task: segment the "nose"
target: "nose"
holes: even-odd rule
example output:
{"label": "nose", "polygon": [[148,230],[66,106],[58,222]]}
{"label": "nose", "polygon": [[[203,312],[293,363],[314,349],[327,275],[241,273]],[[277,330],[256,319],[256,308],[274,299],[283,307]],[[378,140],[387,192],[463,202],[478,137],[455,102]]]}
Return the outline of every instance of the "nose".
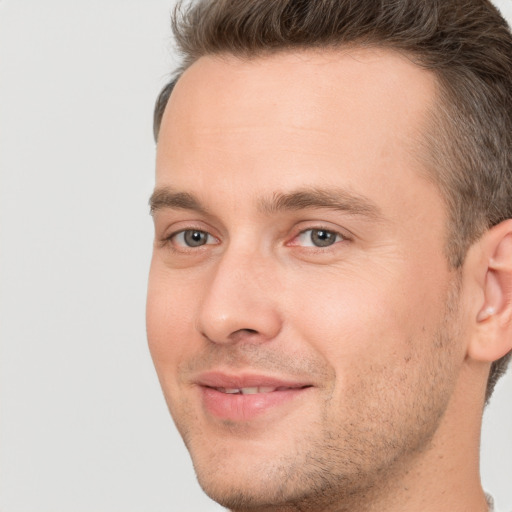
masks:
{"label": "nose", "polygon": [[262,343],[273,340],[281,330],[282,320],[274,291],[277,282],[276,269],[272,270],[272,264],[256,254],[250,254],[233,249],[226,252],[221,259],[213,264],[209,279],[205,287],[198,315],[198,329],[202,335],[212,342],[219,344],[231,344],[243,342]]}

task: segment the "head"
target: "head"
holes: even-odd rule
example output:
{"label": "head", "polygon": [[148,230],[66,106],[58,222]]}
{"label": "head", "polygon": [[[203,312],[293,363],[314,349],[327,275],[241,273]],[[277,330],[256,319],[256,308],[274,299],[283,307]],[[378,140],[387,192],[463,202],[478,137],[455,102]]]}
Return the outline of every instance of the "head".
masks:
{"label": "head", "polygon": [[[216,499],[239,510],[262,507],[260,486],[265,485],[270,503],[320,503],[323,495],[369,495],[383,475],[395,475],[431,446],[454,401],[465,401],[457,394],[462,373],[467,379],[465,338],[475,336],[468,319],[494,310],[494,305],[478,305],[470,274],[483,257],[482,239],[496,240],[512,211],[512,36],[499,14],[488,1],[406,0],[395,2],[218,0],[198,3],[175,17],[175,31],[184,64],[156,101],[155,135],[158,140],[157,189],[152,199],[157,233],[148,296],[148,333],[151,350],[170,410],[191,452],[202,485]],[[488,399],[510,356],[504,342],[492,364],[481,400]],[[249,390],[287,388],[246,398],[226,395],[226,388]],[[207,475],[225,463],[236,468],[215,479]],[[246,494],[238,492],[238,476],[245,481]],[[254,485],[249,484],[244,464],[254,462],[249,469]],[[275,464],[267,464],[276,452]]]}

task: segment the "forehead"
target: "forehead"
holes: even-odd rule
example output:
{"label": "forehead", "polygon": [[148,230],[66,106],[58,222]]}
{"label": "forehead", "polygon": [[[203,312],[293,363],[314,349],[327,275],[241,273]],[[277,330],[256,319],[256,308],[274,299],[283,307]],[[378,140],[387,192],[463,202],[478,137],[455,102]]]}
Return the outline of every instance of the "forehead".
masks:
{"label": "forehead", "polygon": [[[177,115],[181,112],[180,106],[187,105],[187,114],[194,114],[193,122],[198,127],[204,114],[215,113],[217,124],[221,126],[233,121],[230,110],[236,109],[245,114],[252,114],[254,120],[265,118],[269,121],[276,120],[285,112],[286,121],[294,121],[291,115],[295,109],[296,121],[302,121],[307,111],[316,112],[318,107],[332,109],[353,107],[375,113],[374,119],[391,107],[396,114],[395,118],[402,117],[408,110],[412,114],[422,108],[434,96],[435,78],[431,72],[416,65],[405,55],[395,51],[375,48],[355,48],[347,49],[314,50],[291,52],[281,52],[266,56],[243,59],[228,55],[202,57],[186,70],[173,91],[165,114]],[[209,112],[204,111],[204,103],[209,104]],[[271,110],[261,109],[265,103]]]}
{"label": "forehead", "polygon": [[[331,185],[334,178],[351,188],[355,180],[372,187],[370,171],[390,183],[403,180],[402,173],[422,168],[418,163],[419,140],[427,118],[427,113],[435,98],[436,81],[432,73],[419,67],[406,57],[393,51],[378,49],[348,49],[344,50],[286,52],[245,60],[231,56],[203,56],[185,72],[174,89],[163,117],[157,152],[157,186],[189,187],[208,182],[208,186],[221,186],[227,179],[241,186],[249,182],[256,187],[260,185],[270,190],[299,187],[303,185]],[[376,194],[385,183],[375,180]]]}

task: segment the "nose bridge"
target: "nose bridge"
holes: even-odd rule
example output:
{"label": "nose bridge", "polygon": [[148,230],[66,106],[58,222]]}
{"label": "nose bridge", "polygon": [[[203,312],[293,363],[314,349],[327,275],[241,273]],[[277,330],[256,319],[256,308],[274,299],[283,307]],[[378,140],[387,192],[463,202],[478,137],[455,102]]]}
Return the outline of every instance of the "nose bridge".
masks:
{"label": "nose bridge", "polygon": [[232,243],[214,265],[211,274],[211,278],[205,285],[205,290],[198,315],[198,328],[202,334],[215,343],[233,343],[242,339],[261,342],[269,340],[276,336],[281,326],[281,320],[273,291],[273,284],[276,278],[271,261],[255,248],[241,247]]}

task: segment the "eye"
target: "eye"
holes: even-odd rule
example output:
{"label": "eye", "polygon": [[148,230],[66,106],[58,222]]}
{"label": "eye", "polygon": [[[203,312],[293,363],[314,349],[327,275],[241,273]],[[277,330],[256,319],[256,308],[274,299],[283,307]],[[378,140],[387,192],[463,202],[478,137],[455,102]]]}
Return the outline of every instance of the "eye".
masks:
{"label": "eye", "polygon": [[336,243],[345,239],[341,234],[334,231],[323,229],[309,229],[304,231],[303,231],[298,235],[297,240],[298,241],[297,245],[308,247],[328,247]]}
{"label": "eye", "polygon": [[217,240],[211,235],[207,232],[193,229],[185,230],[173,234],[170,238],[174,244],[182,247],[193,248],[199,247],[204,245],[213,244],[217,243]]}

